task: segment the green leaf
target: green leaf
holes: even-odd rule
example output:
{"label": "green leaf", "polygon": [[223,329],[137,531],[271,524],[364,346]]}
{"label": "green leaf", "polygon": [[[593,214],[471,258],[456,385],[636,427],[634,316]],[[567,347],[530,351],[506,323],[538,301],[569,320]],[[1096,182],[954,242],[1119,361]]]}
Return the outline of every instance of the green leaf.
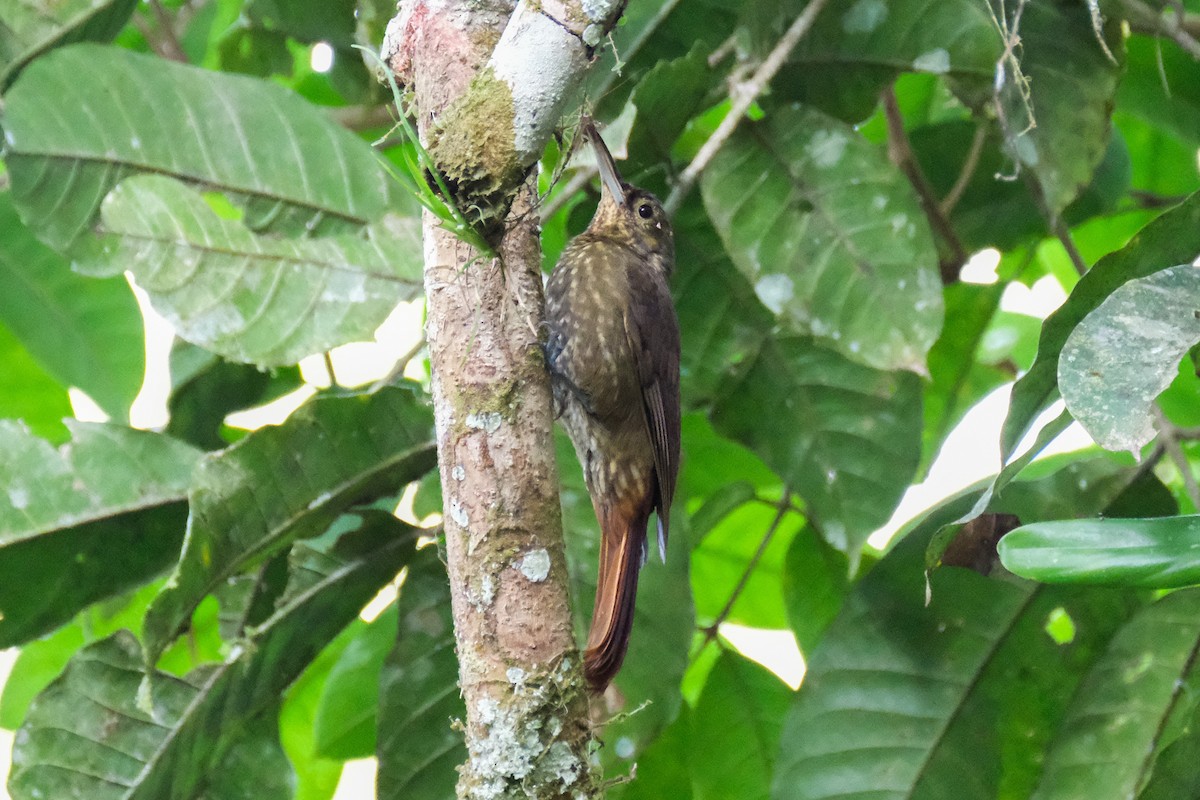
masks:
{"label": "green leaf", "polygon": [[693,716],[693,732],[688,744],[695,798],[737,798],[741,800],[767,800],[784,716],[792,691],[773,674],[754,662],[734,653],[725,652],[711,670]]}
{"label": "green leaf", "polygon": [[1189,263],[1162,270],[1119,287],[1075,327],[1064,346],[1059,363],[1058,382],[1068,409],[1097,443],[1111,450],[1129,450],[1136,453],[1154,437],[1152,410],[1154,399],[1172,383],[1184,354],[1200,340],[1200,280],[1197,269]]}
{"label": "green leaf", "polygon": [[405,387],[386,387],[377,392],[360,395],[319,397],[302,407],[282,425],[260,429],[228,449],[201,460],[189,490],[191,513],[188,538],[174,575],[148,611],[145,623],[146,660],[151,663],[184,626],[198,603],[231,575],[277,552],[296,540],[318,535],[349,507],[390,493],[420,477],[434,465],[436,457],[431,438],[432,414],[415,392]]}
{"label": "green leaf", "polygon": [[690,524],[693,538],[698,545],[713,529],[730,515],[746,504],[754,500],[758,496],[754,486],[746,481],[737,481],[718,488],[712,495],[704,499],[703,504],[691,515]]}
{"label": "green leaf", "polygon": [[75,386],[86,392],[113,420],[127,421],[129,408],[141,388],[144,370],[143,322],[134,297],[123,276],[95,282],[73,274],[67,260],[41,243],[20,221],[8,192],[0,193],[0,279],[6,290],[0,294],[0,320],[17,336],[38,362],[64,386]]}
{"label": "green leaf", "polygon": [[[1040,771],[1042,751],[1075,691],[1084,670],[1140,600],[1132,593],[1040,587],[1024,582],[989,580],[971,571],[949,567],[932,574],[932,600],[926,605],[921,573],[922,554],[933,531],[975,498],[967,494],[939,509],[908,535],[859,583],[809,659],[805,680],[785,721],[772,798],[776,799],[954,797],[958,800],[1028,797]],[[1063,470],[1039,481],[1015,484],[1006,511],[1035,520],[1069,505],[1075,513],[1097,513],[1129,472],[1103,459],[1086,462],[1086,471]],[[1045,633],[1046,620],[1058,608],[1075,622],[1075,640],[1066,648]]]}
{"label": "green leaf", "polygon": [[416,298],[422,287],[419,224],[415,218],[390,218],[388,224],[372,228],[369,240],[353,236],[295,239],[257,236],[238,221],[221,218],[197,193],[170,178],[147,175],[125,179],[103,202],[103,229],[118,236],[105,245],[105,263],[129,270],[148,293],[155,308],[168,318],[182,338],[232,359],[268,366],[293,364],[305,356],[356,340],[369,339],[399,302]]}
{"label": "green leaf", "polygon": [[649,745],[638,759],[635,780],[612,787],[608,795],[616,800],[694,800],[696,796],[693,790],[690,765],[693,730],[691,709],[686,703],[680,710],[679,716]]}
{"label": "green leaf", "polygon": [[636,167],[650,167],[671,161],[672,146],[684,130],[690,118],[700,111],[707,96],[718,80],[718,74],[708,66],[705,46],[698,44],[683,58],[659,62],[640,81],[631,98],[637,113],[626,144],[636,175]]}
{"label": "green leaf", "polygon": [[451,800],[456,796],[457,766],[466,760],[467,753],[462,734],[454,728],[454,720],[464,720],[467,712],[458,688],[458,666],[455,648],[448,579],[435,547],[427,547],[415,559],[402,586],[399,602],[400,635],[385,662],[381,678],[379,713],[377,795],[379,800],[406,800],[419,797],[425,800]]}
{"label": "green leaf", "polygon": [[[620,711],[636,712],[610,722],[605,729],[605,738],[614,745],[602,752],[612,770],[628,770],[630,761],[677,716],[681,703],[680,684],[688,663],[688,653],[695,625],[689,581],[690,537],[682,514],[672,518],[671,540],[664,565],[658,558],[649,558],[640,573],[632,634],[627,656],[614,684],[624,704]],[[555,437],[562,484],[562,509],[576,630],[580,639],[585,638],[594,602],[598,564],[599,535],[595,516],[573,448],[564,434]]]}
{"label": "green leaf", "polygon": [[138,630],[147,605],[158,590],[158,586],[152,583],[138,589],[130,595],[95,604],[52,633],[22,644],[0,695],[0,727],[15,731],[19,728],[34,698],[59,676],[74,654],[85,646],[123,629]]}
{"label": "green leaf", "polygon": [[1168,725],[1176,715],[1189,717],[1196,706],[1195,693],[1200,677],[1196,673],[1195,657],[1200,646],[1194,621],[1200,610],[1200,592],[1194,590],[1173,593],[1143,610],[1117,633],[1104,657],[1092,666],[1047,754],[1044,773],[1033,800],[1073,799],[1085,796],[1134,797],[1147,778],[1155,756],[1179,734]]}
{"label": "green leaf", "polygon": [[[23,218],[47,244],[63,252],[87,233],[105,196],[123,177],[151,171],[229,194],[245,207],[245,225],[255,231],[327,234],[353,230],[380,218],[389,206],[391,186],[379,160],[366,143],[293,94],[270,82],[213,72],[119,49],[92,45],[79,45],[55,51],[31,64],[5,97],[6,160],[15,204]],[[47,96],[72,114],[46,114]]]}
{"label": "green leaf", "polygon": [[54,48],[80,41],[107,41],[112,39],[129,20],[137,6],[137,0],[20,0],[7,4],[0,12],[0,93],[6,90],[22,69],[30,62],[42,54]]}
{"label": "green leaf", "polygon": [[368,757],[375,754],[376,738],[376,714],[380,698],[380,677],[384,659],[396,643],[398,619],[395,606],[391,606],[366,627],[358,637],[351,641],[332,668],[324,686],[314,723],[315,751],[318,757],[343,760]]}
{"label": "green leaf", "polygon": [[[949,76],[960,90],[977,101],[985,97],[1002,50],[1002,40],[986,0],[946,0],[932,5],[924,0],[855,0],[831,5],[818,16],[811,31],[794,50],[772,86],[785,98],[803,100],[851,122],[861,121],[874,108],[880,91],[901,72],[910,71]],[[797,2],[783,3],[787,25],[799,10]],[[777,41],[778,35],[763,38],[762,52]]]}
{"label": "green leaf", "polygon": [[1200,142],[1200,66],[1195,59],[1180,48],[1169,46],[1161,40],[1152,37],[1135,35],[1127,39],[1128,52],[1126,69],[1117,92],[1117,104],[1120,109],[1136,116],[1163,132],[1190,143],[1193,151]]}
{"label": "green leaf", "polygon": [[850,566],[847,557],[824,541],[815,530],[807,526],[796,533],[786,554],[783,577],[783,593],[791,627],[802,653],[811,653],[841,608],[850,587]]}
{"label": "green leaf", "polygon": [[773,317],[754,294],[753,288],[743,275],[734,268],[701,204],[692,202],[684,205],[673,222],[676,238],[676,271],[672,279],[674,299],[681,332],[681,388],[685,407],[695,407],[711,400],[730,371],[737,369],[753,356],[771,330]]}
{"label": "green leaf", "polygon": [[135,639],[120,634],[81,651],[61,677],[38,698],[18,736],[9,788],[15,800],[54,797],[85,797],[94,800],[193,800],[226,753],[235,747],[243,726],[276,703],[279,694],[411,557],[415,537],[412,530],[388,514],[373,513],[363,519],[363,526],[339,540],[332,551],[333,567],[292,598],[221,665],[204,669],[182,680],[158,672],[153,678],[151,689],[152,715],[138,704],[139,687],[143,684],[142,655]]}
{"label": "green leaf", "polygon": [[858,550],[865,538],[888,519],[916,470],[921,429],[918,378],[910,373],[882,372],[853,363],[839,354],[802,337],[780,338],[764,346],[744,372],[727,384],[711,415],[717,431],[750,447],[806,501],[810,515],[827,540],[848,554]]}
{"label": "green leaf", "polygon": [[1111,112],[1125,54],[1119,19],[1114,16],[1102,27],[1103,42],[1085,3],[1034,3],[1023,6],[1022,12],[1008,11],[1010,17],[1019,12],[1020,67],[1025,83],[1007,67],[1000,102],[1004,108],[1005,134],[1016,159],[1035,176],[1051,210],[1056,213],[1066,207],[1090,181],[1107,148]]}
{"label": "green leaf", "polygon": [[348,46],[354,43],[355,17],[356,0],[251,0],[245,12],[253,22],[275,30],[279,30],[294,38],[304,42],[326,41],[341,46]]}
{"label": "green leaf", "polygon": [[925,467],[932,462],[946,437],[975,403],[1007,379],[1003,372],[979,363],[977,359],[992,321],[996,314],[1005,287],[999,283],[989,286],[958,283],[946,287],[944,296],[946,307],[946,324],[938,340],[930,351],[928,361],[930,380],[924,390],[924,422],[922,442],[922,462]]}
{"label": "green leaf", "polygon": [[274,709],[269,708],[238,732],[236,740],[225,753],[220,763],[207,777],[203,791],[197,800],[294,800],[296,777],[280,744],[278,722]]}
{"label": "green leaf", "polygon": [[1002,562],[1010,571],[1031,579],[1051,583],[1110,584],[1151,588],[1171,588],[1200,584],[1200,559],[1195,552],[1195,543],[1200,535],[1200,516],[1174,516],[1149,519],[1086,519],[1043,522],[1022,526],[1001,539],[999,549]]}
{"label": "green leaf", "polygon": [[166,433],[208,450],[222,449],[229,444],[221,435],[225,417],[234,411],[269,402],[300,387],[302,381],[298,367],[289,367],[266,372],[250,365],[232,363],[178,338],[173,344],[170,359],[172,390],[168,400],[169,419]]}
{"label": "green leaf", "polygon": [[742,125],[705,171],[701,184],[705,205],[735,264],[753,284],[759,299],[790,329],[822,336],[852,359],[882,369],[899,368],[924,371],[925,357],[942,326],[942,295],[932,234],[912,189],[881,148],[866,141],[850,127],[810,109],[794,107],[777,110],[762,122]]}
{"label": "green leaf", "polygon": [[144,583],[171,563],[178,553],[186,516],[185,491],[198,452],[163,435],[116,426],[69,422],[74,441],[57,450],[16,423],[0,420],[0,602],[0,647],[7,647],[43,634],[72,618],[81,608]]}
{"label": "green leaf", "polygon": [[1010,407],[1002,432],[1001,452],[1005,459],[1009,458],[1032,423],[1054,398],[1060,354],[1070,333],[1082,319],[1098,307],[1116,289],[1130,280],[1144,277],[1177,264],[1190,263],[1200,251],[1200,193],[1191,197],[1144,228],[1125,248],[1102,259],[1080,279],[1065,303],[1043,323],[1036,361],[1028,372],[1014,385]]}
{"label": "green leaf", "polygon": [[787,627],[788,619],[782,587],[785,557],[794,536],[804,521],[798,514],[788,512],[779,524],[753,570],[742,583],[749,565],[776,517],[777,510],[764,503],[744,504],[728,515],[700,541],[695,543],[690,568],[697,618],[713,622],[724,609],[730,597],[738,590],[737,598],[727,617],[728,621],[757,628],[776,629]]}
{"label": "green leaf", "polygon": [[45,372],[20,342],[4,325],[0,323],[0,362],[5,366],[0,372],[0,419],[13,419],[23,421],[35,435],[57,443],[69,437],[63,420],[73,414],[67,389]]}

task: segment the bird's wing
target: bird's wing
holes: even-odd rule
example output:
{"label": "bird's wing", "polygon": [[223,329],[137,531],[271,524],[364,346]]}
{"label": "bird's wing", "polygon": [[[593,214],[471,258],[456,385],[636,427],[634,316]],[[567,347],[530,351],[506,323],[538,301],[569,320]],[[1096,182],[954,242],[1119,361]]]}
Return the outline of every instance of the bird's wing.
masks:
{"label": "bird's wing", "polygon": [[658,482],[659,495],[657,508],[660,555],[665,559],[665,548],[669,525],[669,512],[673,497],[680,458],[680,338],[677,319],[665,277],[638,269],[630,277],[630,306],[625,318],[625,329],[639,375],[643,405],[649,437],[652,445]]}

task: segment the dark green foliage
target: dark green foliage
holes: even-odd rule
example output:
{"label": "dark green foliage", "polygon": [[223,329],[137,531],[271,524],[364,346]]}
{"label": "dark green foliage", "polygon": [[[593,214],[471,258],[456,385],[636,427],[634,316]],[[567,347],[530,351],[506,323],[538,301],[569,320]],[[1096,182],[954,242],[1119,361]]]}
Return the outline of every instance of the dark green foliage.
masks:
{"label": "dark green foliage", "polygon": [[[1200,0],[1176,4],[1067,0],[831,0],[677,206],[674,294],[682,335],[683,457],[665,565],[653,554],[643,570],[630,653],[607,698],[595,700],[600,762],[617,800],[1026,800],[1176,800],[1200,793],[1200,707],[1197,700],[1200,492],[1188,478],[1200,461],[1200,271],[1200,59],[1175,40],[1200,29]],[[21,648],[0,698],[0,727],[17,732],[8,789],[14,800],[330,800],[345,759],[378,757],[377,798],[451,800],[465,749],[450,596],[439,529],[415,530],[392,513],[426,519],[442,510],[427,379],[310,393],[281,423],[244,433],[225,419],[306,386],[300,359],[371,337],[398,303],[423,298],[425,264],[416,187],[436,206],[435,183],[398,183],[389,172],[416,151],[385,134],[396,111],[354,44],[378,47],[397,5],[388,0],[0,0],[0,646]],[[666,197],[808,1],[638,0],[597,49],[584,100],[631,180]],[[882,551],[873,537],[935,464],[950,434],[981,399],[1015,380],[992,477],[958,494],[926,486],[926,505]],[[539,181],[546,268],[593,214],[597,191],[580,185],[571,118],[547,149]],[[559,436],[557,454],[574,620],[582,639],[595,586],[596,519],[571,447]],[[147,345],[130,278],[175,329],[166,425],[139,431]],[[779,655],[746,647],[732,623],[795,640],[808,668],[797,691],[752,658],[779,669]],[[1140,457],[1085,452],[1034,459],[1075,418],[1099,443]],[[1054,285],[1067,299],[1043,321],[1015,305],[1030,287]],[[998,278],[988,285],[962,282],[957,259],[991,247]],[[105,425],[73,420],[69,389],[82,390],[111,418]],[[880,108],[882,91],[894,93],[904,135]],[[331,70],[314,71],[313,47],[330,46]],[[442,131],[466,149],[477,128]],[[997,443],[972,430],[970,446],[989,454]]]}

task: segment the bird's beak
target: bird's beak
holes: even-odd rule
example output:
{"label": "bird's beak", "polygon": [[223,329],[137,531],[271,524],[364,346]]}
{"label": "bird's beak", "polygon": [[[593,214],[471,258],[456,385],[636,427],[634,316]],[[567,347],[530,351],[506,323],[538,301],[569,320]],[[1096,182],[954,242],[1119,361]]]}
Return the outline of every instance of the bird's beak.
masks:
{"label": "bird's beak", "polygon": [[625,205],[626,195],[624,186],[613,159],[610,153],[593,121],[586,116],[581,123],[583,133],[592,144],[602,184],[614,201],[620,205]]}

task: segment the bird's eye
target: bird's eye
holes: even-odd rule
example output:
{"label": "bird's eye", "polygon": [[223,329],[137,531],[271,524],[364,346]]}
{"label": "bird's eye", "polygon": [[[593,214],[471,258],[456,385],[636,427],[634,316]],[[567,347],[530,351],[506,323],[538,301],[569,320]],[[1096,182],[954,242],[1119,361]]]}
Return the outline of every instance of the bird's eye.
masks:
{"label": "bird's eye", "polygon": [[650,219],[653,215],[654,211],[651,205],[647,203],[643,203],[637,209],[639,216],[644,219]]}

